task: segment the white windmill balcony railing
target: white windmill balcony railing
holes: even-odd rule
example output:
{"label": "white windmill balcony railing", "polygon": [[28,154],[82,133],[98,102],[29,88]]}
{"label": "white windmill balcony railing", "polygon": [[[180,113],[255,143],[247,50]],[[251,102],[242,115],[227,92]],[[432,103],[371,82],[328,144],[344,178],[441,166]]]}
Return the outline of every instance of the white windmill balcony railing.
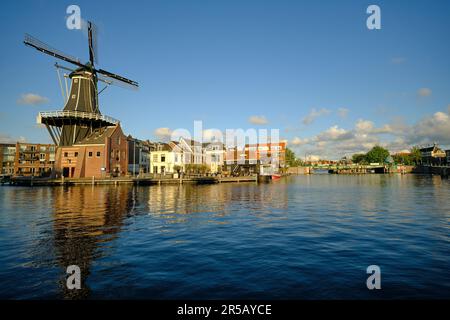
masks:
{"label": "white windmill balcony railing", "polygon": [[108,116],[96,113],[92,113],[75,111],[49,111],[45,112],[39,112],[37,119],[37,123],[42,123],[42,118],[79,118],[91,120],[97,120],[107,122],[107,123],[118,124],[119,120],[113,118]]}

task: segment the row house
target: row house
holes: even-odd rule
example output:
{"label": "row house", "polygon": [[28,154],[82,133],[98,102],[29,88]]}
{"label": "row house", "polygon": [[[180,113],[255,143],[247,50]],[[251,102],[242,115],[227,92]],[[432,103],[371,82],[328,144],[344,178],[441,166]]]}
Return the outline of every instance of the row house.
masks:
{"label": "row house", "polygon": [[205,164],[206,162],[205,155],[203,147],[203,144],[194,140],[188,139],[181,137],[179,140],[178,144],[182,151],[183,151],[184,157],[184,164],[191,164],[198,165]]}
{"label": "row house", "polygon": [[150,173],[150,153],[153,148],[155,144],[148,141],[144,141],[134,138],[130,135],[127,139],[128,143],[128,173],[131,175],[138,175]]}
{"label": "row house", "polygon": [[222,171],[225,160],[225,148],[223,143],[219,142],[210,142],[208,143],[203,143],[203,148],[205,156],[205,162],[209,169],[211,173],[218,173]]}
{"label": "row house", "polygon": [[219,173],[223,171],[234,172],[238,168],[241,174],[245,172],[252,173],[261,172],[263,166],[275,172],[281,167],[285,167],[285,159],[286,143],[247,144],[244,148],[239,149],[235,147],[226,147],[222,142],[215,142],[201,143],[194,140],[183,138],[178,141],[171,141],[168,143],[159,143],[150,153],[150,173],[160,174],[186,172],[188,166],[201,166],[206,169],[211,173]]}
{"label": "row house", "polygon": [[225,164],[227,167],[227,172],[233,166],[239,165],[246,166],[269,165],[279,168],[285,166],[286,156],[286,142],[280,142],[276,143],[247,144],[242,148],[232,147],[227,148],[225,154]]}
{"label": "row house", "polygon": [[184,167],[184,159],[185,155],[178,142],[171,141],[168,143],[156,143],[150,153],[150,173],[154,174],[179,173],[183,171]]}

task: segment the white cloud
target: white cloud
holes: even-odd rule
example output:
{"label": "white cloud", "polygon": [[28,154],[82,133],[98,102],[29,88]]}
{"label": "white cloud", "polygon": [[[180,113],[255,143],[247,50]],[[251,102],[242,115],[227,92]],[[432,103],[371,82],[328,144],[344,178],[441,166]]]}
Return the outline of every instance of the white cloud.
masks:
{"label": "white cloud", "polygon": [[317,110],[314,108],[313,108],[308,115],[304,117],[302,121],[304,123],[302,124],[308,125],[314,122],[316,118],[327,115],[331,112],[329,109],[323,108],[319,110]]}
{"label": "white cloud", "polygon": [[295,146],[303,145],[308,143],[310,141],[307,139],[302,139],[299,137],[295,137],[291,140],[291,144]]}
{"label": "white cloud", "polygon": [[420,88],[417,93],[419,96],[420,97],[428,97],[432,95],[432,90],[428,88]]}
{"label": "white cloud", "polygon": [[254,116],[250,116],[248,120],[251,124],[259,125],[263,125],[268,124],[268,121],[265,116],[264,116],[252,115]]}
{"label": "white cloud", "polygon": [[356,131],[361,132],[370,132],[374,127],[374,123],[371,121],[360,119],[359,119],[355,125]]}
{"label": "white cloud", "polygon": [[305,153],[318,155],[323,159],[338,159],[344,156],[350,156],[355,153],[367,152],[371,148],[376,145],[380,145],[386,148],[392,152],[398,152],[407,150],[416,145],[428,144],[436,142],[443,146],[450,146],[450,106],[444,111],[440,111],[420,119],[414,125],[409,125],[399,118],[392,122],[378,127],[371,120],[360,119],[356,122],[353,129],[347,130],[336,125],[329,128],[312,137],[294,138],[291,142],[295,151],[301,154]]}
{"label": "white cloud", "polygon": [[155,129],[154,134],[157,137],[161,139],[166,139],[170,138],[171,134],[172,134],[172,130],[170,128],[164,127],[159,128]]}
{"label": "white cloud", "polygon": [[450,118],[449,113],[437,112],[431,116],[428,116],[422,119],[408,130],[407,129],[406,136],[406,141],[410,144],[426,144],[436,142],[440,144],[446,145],[450,145]]}
{"label": "white cloud", "polygon": [[353,133],[342,128],[340,128],[336,125],[331,127],[325,131],[316,136],[315,140],[318,142],[323,141],[343,140],[347,140],[353,137]]}
{"label": "white cloud", "polygon": [[20,98],[17,101],[18,104],[25,105],[35,105],[44,104],[49,102],[49,99],[45,97],[41,96],[37,94],[31,93],[25,93],[27,94],[22,94]]}
{"label": "white cloud", "polygon": [[338,112],[339,117],[344,118],[346,118],[349,112],[349,109],[345,108],[339,108],[337,112]]}
{"label": "white cloud", "polygon": [[0,133],[0,143],[14,144],[17,142],[26,142],[27,140],[25,137],[21,136],[17,137],[13,137],[7,134]]}

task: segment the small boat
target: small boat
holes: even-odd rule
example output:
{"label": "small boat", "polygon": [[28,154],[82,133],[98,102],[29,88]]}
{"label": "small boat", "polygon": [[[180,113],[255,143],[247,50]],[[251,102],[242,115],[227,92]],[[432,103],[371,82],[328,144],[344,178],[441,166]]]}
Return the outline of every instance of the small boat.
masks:
{"label": "small boat", "polygon": [[281,178],[281,174],[275,173],[271,175],[273,181],[274,180],[279,180]]}

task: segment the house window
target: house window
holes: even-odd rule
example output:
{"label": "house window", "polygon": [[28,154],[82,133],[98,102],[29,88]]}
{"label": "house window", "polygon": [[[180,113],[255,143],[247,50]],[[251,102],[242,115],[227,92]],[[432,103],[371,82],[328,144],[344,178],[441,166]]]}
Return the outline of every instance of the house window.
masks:
{"label": "house window", "polygon": [[68,152],[64,152],[64,157],[68,157]]}
{"label": "house window", "polygon": [[162,155],[161,158],[161,162],[165,162],[166,157],[164,156],[166,155]]}
{"label": "house window", "polygon": [[41,153],[40,155],[40,159],[43,160],[45,160],[45,153]]}
{"label": "house window", "polygon": [[99,157],[100,157],[100,153],[101,155],[100,151],[97,151],[96,156]]}
{"label": "house window", "polygon": [[93,153],[94,152],[89,152],[88,155],[88,157],[92,157]]}
{"label": "house window", "polygon": [[153,162],[158,162],[158,156],[159,155],[155,154],[153,156]]}
{"label": "house window", "polygon": [[75,152],[74,155],[76,157],[78,157],[78,152]]}

